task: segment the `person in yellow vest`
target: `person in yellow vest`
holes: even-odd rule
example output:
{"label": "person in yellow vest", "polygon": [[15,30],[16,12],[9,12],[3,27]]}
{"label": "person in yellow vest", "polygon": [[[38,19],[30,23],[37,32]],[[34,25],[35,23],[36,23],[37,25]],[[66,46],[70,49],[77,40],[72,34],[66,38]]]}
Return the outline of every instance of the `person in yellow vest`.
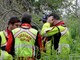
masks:
{"label": "person in yellow vest", "polygon": [[[3,60],[8,60],[6,59],[10,60],[13,60],[13,58],[11,54],[10,54],[6,51],[5,50],[6,43],[6,39],[4,35],[4,32],[2,30],[0,33],[0,41],[1,41],[0,45],[1,43],[0,48],[0,54],[1,52],[0,59]],[[3,43],[4,43],[4,44],[3,45]]]}
{"label": "person in yellow vest", "polygon": [[[58,32],[55,34],[54,34],[53,38],[54,36],[54,49],[56,50],[58,47],[59,40],[61,36],[60,31]],[[43,40],[44,48],[44,52],[47,52],[46,49],[49,48],[44,45],[48,45],[46,46],[50,45],[49,46],[51,45],[47,42],[50,42],[52,37],[53,36],[48,37],[44,37],[43,35]],[[41,18],[40,22],[41,21],[44,23],[46,23],[47,19],[49,15],[50,14],[46,14]],[[59,19],[59,16],[55,15],[54,16],[55,19]],[[48,51],[49,54],[50,52],[51,51]],[[64,22],[62,23],[61,21],[62,25]],[[53,24],[55,23],[51,23]],[[55,25],[51,25],[53,26]],[[52,42],[51,44],[53,44]],[[59,30],[59,29],[58,28],[58,30]],[[57,42],[56,43],[56,41],[57,41]],[[51,48],[52,50],[52,47]],[[53,53],[51,53],[51,54],[52,54]]]}
{"label": "person in yellow vest", "polygon": [[[12,45],[11,45],[13,41],[9,39],[13,37],[12,36],[11,30],[16,28],[20,26],[20,24],[21,24],[19,19],[16,17],[11,17],[9,21],[8,22],[8,26],[6,30],[0,32],[0,44],[1,56],[0,54],[1,58],[1,59],[6,60],[10,59],[11,60],[12,60],[12,56],[13,54],[12,50],[9,49],[12,48]],[[11,35],[11,37],[8,36]]]}
{"label": "person in yellow vest", "polygon": [[0,60],[13,60],[13,58],[11,54],[10,54],[6,51],[0,50],[1,51]]}
{"label": "person in yellow vest", "polygon": [[[61,22],[62,23],[58,24],[59,21],[56,22],[56,19],[60,18],[58,17],[54,14],[53,13],[49,15],[48,14],[47,21],[48,22],[44,23],[44,24],[41,31],[41,35],[45,37],[46,37],[50,38],[49,37],[51,38],[47,41],[45,45],[46,53],[50,54],[51,53],[52,55],[52,48],[54,48],[54,50],[56,50],[58,54],[66,56],[66,55],[70,53],[70,45],[72,41],[71,36],[70,38],[70,34],[67,27],[62,26],[63,23]],[[57,26],[56,24],[57,22]],[[50,37],[50,36],[51,36],[52,37]],[[53,46],[53,45],[54,45],[55,46]],[[53,54],[54,54],[54,53],[53,52]]]}
{"label": "person in yellow vest", "polygon": [[[12,31],[13,34],[15,39],[15,46],[14,44],[15,52],[15,59],[18,60],[35,60],[36,58],[35,59],[36,54],[37,53],[34,53],[38,51],[35,51],[35,46],[36,44],[39,48],[39,51],[42,51],[42,44],[41,37],[39,33],[36,29],[32,28],[31,24],[32,18],[30,14],[24,13],[21,21],[22,23],[20,28],[17,28],[13,30]],[[36,57],[39,58],[39,56]]]}
{"label": "person in yellow vest", "polygon": [[[61,38],[60,36],[58,47],[57,45],[58,51],[58,55],[62,57],[66,57],[70,54],[70,50],[72,42],[71,34],[70,34],[69,30],[66,26],[64,22],[65,21],[61,21],[59,16],[57,14],[53,13],[49,15],[54,16],[56,16],[55,20],[54,18],[55,22],[54,20],[53,26],[61,26],[65,28],[67,28],[63,31],[59,33],[61,33]],[[56,40],[57,36],[55,39]],[[54,41],[56,42],[58,41]],[[67,53],[66,54],[66,52],[67,52]]]}

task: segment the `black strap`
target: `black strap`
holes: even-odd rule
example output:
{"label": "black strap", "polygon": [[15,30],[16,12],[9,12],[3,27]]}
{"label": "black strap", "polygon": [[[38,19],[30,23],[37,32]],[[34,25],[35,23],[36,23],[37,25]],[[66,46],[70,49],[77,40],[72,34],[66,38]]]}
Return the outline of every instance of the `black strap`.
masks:
{"label": "black strap", "polygon": [[58,29],[58,33],[56,33],[56,34],[52,36],[51,45],[51,56],[52,54],[52,47],[54,44],[54,49],[57,50],[59,42],[61,35],[59,27],[57,27]]}
{"label": "black strap", "polygon": [[54,49],[56,50],[58,47],[59,42],[61,35],[60,30],[57,26],[59,32],[54,35]]}
{"label": "black strap", "polygon": [[38,40],[38,36],[39,32],[38,31],[37,36],[35,41],[35,45],[39,47]]}
{"label": "black strap", "polygon": [[58,26],[57,25],[58,31],[59,33],[60,31],[60,30]]}

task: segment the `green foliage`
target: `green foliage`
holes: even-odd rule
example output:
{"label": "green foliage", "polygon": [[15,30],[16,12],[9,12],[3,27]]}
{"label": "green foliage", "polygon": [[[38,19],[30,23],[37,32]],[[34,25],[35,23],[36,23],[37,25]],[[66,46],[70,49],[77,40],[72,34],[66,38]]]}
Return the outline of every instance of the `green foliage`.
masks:
{"label": "green foliage", "polygon": [[32,24],[36,26],[39,30],[40,31],[42,27],[43,23],[40,21],[41,17],[40,15],[32,14],[33,19],[32,20]]}
{"label": "green foliage", "polygon": [[77,17],[73,16],[71,16],[67,22],[68,24],[69,29],[71,33],[73,39],[76,39],[77,36],[80,36],[79,30],[80,32],[80,26],[79,19]]}
{"label": "green foliage", "polygon": [[[39,21],[41,17],[40,15],[41,11],[40,10],[40,6],[43,5],[42,7],[47,5],[49,9],[50,8],[53,12],[55,10],[56,12],[58,8],[63,9],[70,6],[71,5],[71,1],[69,4],[68,0],[39,0],[38,2],[34,2],[34,0],[7,0],[2,1],[0,0],[0,9],[1,7],[0,11],[1,15],[0,16],[0,30],[4,30],[7,25],[7,23],[5,23],[9,20],[6,18],[8,18],[14,15],[14,16],[17,15],[15,16],[20,16],[20,18],[21,18],[20,14],[16,14],[15,10],[14,12],[12,11],[7,11],[10,9],[14,9],[19,12],[22,13],[29,10],[29,9],[33,9],[33,7],[38,8],[39,12],[38,10],[39,14],[35,14],[38,12],[36,12],[32,14],[33,18],[33,20],[32,21],[35,26],[37,26],[37,27],[39,30],[40,31],[43,24],[41,24],[43,23]],[[80,29],[80,20],[77,18],[79,17],[77,17],[73,15],[74,16],[71,15],[70,17],[68,16],[69,17],[67,21],[66,22],[67,25],[70,31],[71,35],[73,39],[73,41],[71,47],[71,53],[67,56],[65,57],[67,58],[63,58],[64,55],[60,56],[61,55],[57,55],[55,51],[54,52],[52,55],[46,55],[44,52],[42,55],[41,60],[43,59],[44,60],[72,60],[70,59],[75,60],[79,60],[80,58],[80,31],[79,33]],[[12,1],[11,2],[10,5],[8,1]]]}
{"label": "green foliage", "polygon": [[80,29],[80,25],[78,17],[74,16],[69,17],[69,20],[67,21],[69,29],[71,33],[72,39],[73,37],[73,42],[72,46],[71,53],[74,53],[79,54],[80,52],[80,31],[79,33]]}

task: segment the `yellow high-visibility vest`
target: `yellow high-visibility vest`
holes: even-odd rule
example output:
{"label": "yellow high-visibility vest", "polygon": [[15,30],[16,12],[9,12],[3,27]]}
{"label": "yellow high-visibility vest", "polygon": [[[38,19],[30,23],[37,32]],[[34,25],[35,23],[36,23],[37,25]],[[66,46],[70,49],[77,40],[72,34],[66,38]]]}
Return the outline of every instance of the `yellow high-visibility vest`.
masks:
{"label": "yellow high-visibility vest", "polygon": [[[59,42],[58,53],[62,53],[65,54],[65,51],[68,55],[70,52],[70,45],[68,44],[70,44],[72,40],[70,36],[70,34],[67,28],[68,27],[58,26],[58,28],[54,26],[52,27],[50,27],[50,23],[45,23],[42,28],[41,33],[42,36],[47,37],[52,36],[57,33],[59,32],[58,29],[59,28],[61,33],[61,37]],[[46,43],[45,47],[46,49],[46,53],[49,54],[51,53],[51,40],[50,40]],[[53,46],[53,48],[54,48],[54,47]],[[65,49],[65,50],[64,51],[64,49]],[[53,52],[53,54],[54,54],[54,53]]]}
{"label": "yellow high-visibility vest", "polygon": [[15,42],[15,54],[17,58],[20,57],[26,57],[24,58],[30,57],[34,57],[35,55],[35,44],[34,46],[37,35],[38,31],[32,28],[29,29],[17,28],[13,30],[12,29],[13,36],[14,34]]}

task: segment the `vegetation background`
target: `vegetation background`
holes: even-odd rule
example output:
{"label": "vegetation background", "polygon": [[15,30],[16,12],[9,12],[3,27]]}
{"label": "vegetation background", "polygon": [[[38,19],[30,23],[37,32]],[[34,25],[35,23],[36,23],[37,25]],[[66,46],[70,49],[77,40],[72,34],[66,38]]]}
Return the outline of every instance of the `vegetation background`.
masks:
{"label": "vegetation background", "polygon": [[[65,59],[61,59],[62,60],[79,60],[80,58],[80,31],[79,33],[80,29],[80,9],[79,0],[0,0],[0,30],[2,30],[6,29],[7,25],[7,21],[8,21],[10,17],[15,16],[19,17],[21,19],[22,14],[25,12],[31,13],[33,17],[33,21],[32,24],[38,27],[39,30],[41,30],[42,24],[43,23],[39,20],[42,18],[43,14],[47,13],[48,12],[53,12],[57,13],[61,16],[61,20],[64,20],[66,24],[70,31],[71,35],[73,39],[73,42],[70,55]],[[42,57],[46,60],[48,60],[48,58],[51,58],[51,60],[60,60],[60,59],[61,57],[55,55],[55,58],[54,58],[50,56],[46,57],[47,56]]]}

